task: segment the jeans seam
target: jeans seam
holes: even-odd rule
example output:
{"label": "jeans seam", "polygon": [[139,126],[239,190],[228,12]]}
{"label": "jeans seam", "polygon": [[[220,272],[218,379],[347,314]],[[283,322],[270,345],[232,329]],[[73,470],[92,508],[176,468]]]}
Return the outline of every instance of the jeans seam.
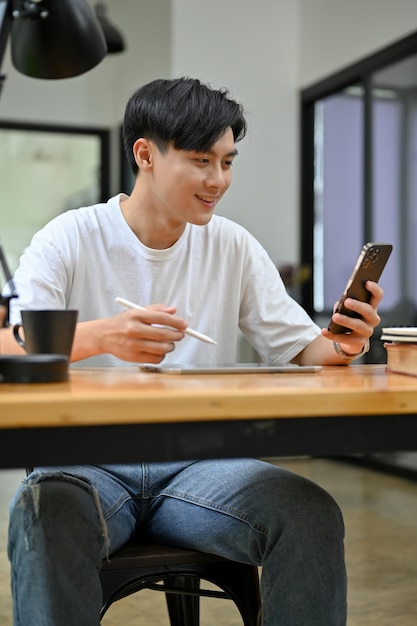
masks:
{"label": "jeans seam", "polygon": [[253,523],[249,516],[241,513],[240,511],[234,508],[215,504],[212,501],[186,495],[181,492],[163,490],[159,495],[163,497],[169,497],[200,506],[218,513],[222,513],[227,515],[247,524],[255,531],[267,536],[269,531],[265,528]]}

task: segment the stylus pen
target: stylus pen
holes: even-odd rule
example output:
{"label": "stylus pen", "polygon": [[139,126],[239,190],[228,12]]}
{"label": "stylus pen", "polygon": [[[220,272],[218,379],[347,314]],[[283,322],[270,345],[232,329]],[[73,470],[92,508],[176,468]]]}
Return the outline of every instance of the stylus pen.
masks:
{"label": "stylus pen", "polygon": [[[217,342],[207,336],[192,329],[187,327],[184,331],[184,333],[195,338],[207,343],[217,345]],[[138,305],[120,297],[117,297],[115,301],[122,306],[126,308],[132,309],[145,310],[145,307]]]}

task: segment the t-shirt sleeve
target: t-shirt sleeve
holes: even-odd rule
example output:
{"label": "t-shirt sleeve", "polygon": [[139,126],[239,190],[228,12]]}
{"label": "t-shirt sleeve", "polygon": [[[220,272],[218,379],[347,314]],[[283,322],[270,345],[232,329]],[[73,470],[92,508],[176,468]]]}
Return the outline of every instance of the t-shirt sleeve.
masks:
{"label": "t-shirt sleeve", "polygon": [[[55,309],[67,308],[68,293],[71,288],[72,263],[68,261],[75,253],[75,248],[72,244],[73,238],[68,233],[71,229],[71,218],[62,216],[58,219],[54,220],[34,235],[30,244],[21,257],[19,266],[15,273],[14,280],[18,297],[11,302],[10,320],[12,324],[20,322],[20,310],[32,308],[38,309],[45,308]],[[65,230],[65,237],[60,235]]]}
{"label": "t-shirt sleeve", "polygon": [[249,236],[247,246],[240,316],[240,328],[252,346],[257,350],[263,361],[273,363],[282,363],[289,362],[320,334],[319,328],[300,305],[288,294],[278,271],[267,253],[257,240]]}

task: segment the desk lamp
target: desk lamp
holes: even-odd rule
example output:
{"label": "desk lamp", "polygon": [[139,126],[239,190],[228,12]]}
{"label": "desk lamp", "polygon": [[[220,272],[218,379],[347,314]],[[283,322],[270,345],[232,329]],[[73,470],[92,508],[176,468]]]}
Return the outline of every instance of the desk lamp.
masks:
{"label": "desk lamp", "polygon": [[20,72],[31,77],[45,79],[59,79],[77,76],[93,68],[106,56],[107,48],[103,32],[93,10],[86,0],[0,0],[0,68],[9,33],[11,37],[11,56],[14,67]]}
{"label": "desk lamp", "polygon": [[106,4],[102,2],[98,2],[94,8],[97,19],[103,31],[107,47],[108,54],[113,54],[125,51],[125,41],[119,30],[109,21],[107,13],[108,13]]}
{"label": "desk lamp", "polygon": [[[0,0],[0,70],[2,63],[9,33],[11,37],[11,56],[14,67],[22,73],[33,78],[50,79],[61,79],[80,75],[96,66],[106,55],[107,49],[103,31],[92,9],[86,0]],[[5,324],[8,324],[10,299],[17,296],[14,285],[3,251],[0,246],[0,263],[7,281],[10,295],[0,297],[0,304],[7,308]],[[0,74],[0,95],[5,76]]]}

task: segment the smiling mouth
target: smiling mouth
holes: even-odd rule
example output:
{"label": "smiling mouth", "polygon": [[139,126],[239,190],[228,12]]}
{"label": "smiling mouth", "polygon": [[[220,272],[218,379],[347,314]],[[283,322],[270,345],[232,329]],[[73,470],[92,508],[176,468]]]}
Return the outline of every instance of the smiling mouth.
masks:
{"label": "smiling mouth", "polygon": [[203,202],[207,204],[213,205],[214,204],[217,202],[217,197],[208,196],[198,195],[196,193],[196,197]]}

